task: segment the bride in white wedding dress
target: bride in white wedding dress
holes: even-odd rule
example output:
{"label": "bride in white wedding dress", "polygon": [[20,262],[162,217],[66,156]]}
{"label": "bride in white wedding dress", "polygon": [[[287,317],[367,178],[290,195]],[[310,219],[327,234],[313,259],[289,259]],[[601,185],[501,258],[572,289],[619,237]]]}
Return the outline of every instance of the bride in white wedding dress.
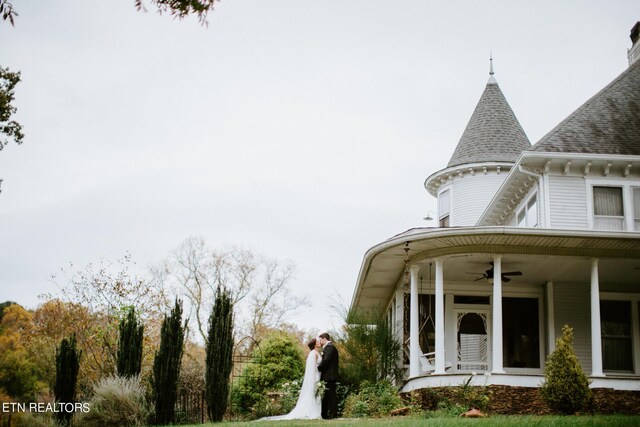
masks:
{"label": "bride in white wedding dress", "polygon": [[321,360],[320,350],[321,346],[314,337],[307,344],[310,349],[309,355],[307,356],[304,376],[299,395],[298,400],[292,411],[287,414],[279,416],[273,416],[259,419],[264,421],[279,420],[306,419],[317,419],[321,418],[321,397],[316,395],[316,386],[321,377],[317,367]]}

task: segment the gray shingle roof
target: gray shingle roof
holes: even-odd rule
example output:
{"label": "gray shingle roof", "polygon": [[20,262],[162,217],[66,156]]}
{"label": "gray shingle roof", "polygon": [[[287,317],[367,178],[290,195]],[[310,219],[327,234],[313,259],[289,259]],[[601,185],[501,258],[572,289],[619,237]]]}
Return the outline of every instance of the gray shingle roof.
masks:
{"label": "gray shingle roof", "polygon": [[567,152],[605,154],[640,155],[640,61],[636,61],[624,72],[565,119],[532,147],[530,151],[555,152]]}
{"label": "gray shingle roof", "polygon": [[448,167],[471,163],[490,162],[514,162],[522,151],[529,149],[531,145],[525,133],[495,80],[491,77],[447,166]]}

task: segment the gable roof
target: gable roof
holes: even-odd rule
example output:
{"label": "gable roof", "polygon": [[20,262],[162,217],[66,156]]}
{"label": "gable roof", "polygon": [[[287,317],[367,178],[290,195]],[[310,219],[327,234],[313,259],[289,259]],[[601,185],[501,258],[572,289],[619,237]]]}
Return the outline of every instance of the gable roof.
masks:
{"label": "gable roof", "polygon": [[531,145],[525,133],[508,103],[496,81],[492,76],[489,80],[481,97],[447,166],[450,167],[464,164],[488,162],[514,162],[522,151],[529,149]]}
{"label": "gable roof", "polygon": [[605,154],[640,155],[640,61],[635,61],[629,68],[565,119],[533,146],[530,151],[551,152],[563,152]]}

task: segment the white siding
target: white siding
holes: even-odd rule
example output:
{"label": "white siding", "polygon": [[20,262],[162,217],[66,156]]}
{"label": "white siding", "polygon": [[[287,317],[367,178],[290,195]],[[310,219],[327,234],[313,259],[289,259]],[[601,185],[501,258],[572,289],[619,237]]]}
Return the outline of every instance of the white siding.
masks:
{"label": "white siding", "polygon": [[452,208],[450,220],[450,226],[474,226],[503,182],[509,170],[497,174],[495,171],[490,172],[485,175],[481,172],[477,172],[474,176],[466,175],[462,178],[456,179],[452,184]]}
{"label": "white siding", "polygon": [[587,205],[586,184],[584,178],[579,177],[549,176],[549,204],[551,224],[549,226],[550,228],[571,229],[587,229],[588,225],[587,212]]}
{"label": "white siding", "polygon": [[554,284],[554,300],[555,330],[556,338],[562,337],[562,327],[566,324],[573,328],[574,342],[574,349],[585,373],[591,373],[591,337],[590,314],[590,284]]}

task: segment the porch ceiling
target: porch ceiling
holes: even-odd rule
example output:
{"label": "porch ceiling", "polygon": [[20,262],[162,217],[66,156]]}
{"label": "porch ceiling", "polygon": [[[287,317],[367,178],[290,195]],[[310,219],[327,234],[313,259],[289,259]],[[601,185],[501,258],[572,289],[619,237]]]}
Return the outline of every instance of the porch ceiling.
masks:
{"label": "porch ceiling", "polygon": [[431,228],[413,229],[392,238],[370,249],[365,255],[352,301],[351,307],[373,308],[386,305],[394,292],[397,284],[402,280],[405,267],[405,244],[409,243],[409,265],[417,263],[421,265],[420,275],[428,284],[430,259],[441,257],[444,261],[444,271],[445,283],[461,283],[486,285],[486,281],[473,281],[490,267],[494,254],[502,254],[502,271],[522,271],[522,276],[512,276],[509,285],[541,285],[548,281],[559,283],[588,283],[590,276],[590,259],[596,257],[600,259],[599,267],[601,287],[605,290],[607,285],[636,286],[640,289],[640,233],[512,228],[508,227],[465,227],[461,228]]}

